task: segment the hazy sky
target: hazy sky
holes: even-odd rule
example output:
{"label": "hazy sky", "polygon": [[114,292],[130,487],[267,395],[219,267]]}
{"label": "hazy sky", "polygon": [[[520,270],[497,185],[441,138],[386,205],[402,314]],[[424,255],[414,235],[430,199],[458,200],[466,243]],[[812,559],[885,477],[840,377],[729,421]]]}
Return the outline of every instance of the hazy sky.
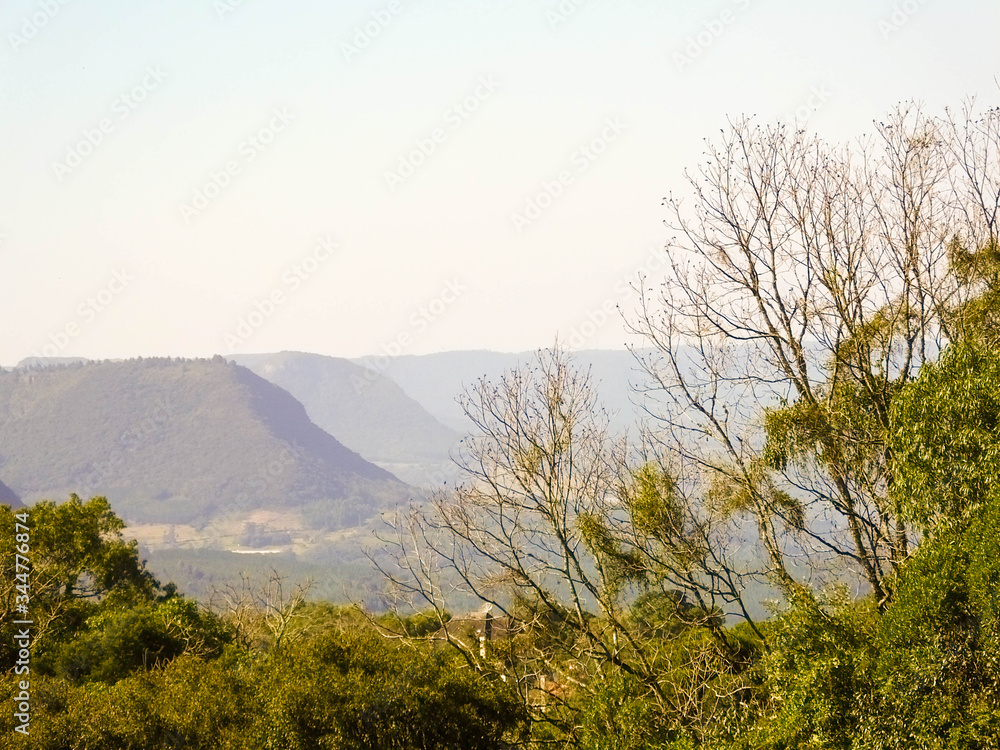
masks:
{"label": "hazy sky", "polygon": [[870,132],[871,122],[900,100],[918,99],[935,115],[970,94],[998,103],[1000,4],[993,0],[690,1],[656,0],[400,0],[371,2],[300,0],[4,0],[0,13],[0,363],[10,365],[31,354],[95,357],[188,356],[294,349],[346,356],[480,348],[522,350],[550,344],[555,335],[590,348],[622,346],[626,338],[617,317],[605,322],[602,308],[634,306],[625,286],[638,269],[654,271],[665,239],[663,195],[685,189],[681,170],[698,162],[705,138],[719,132],[728,115],[755,114],[766,121],[810,111],[808,126],[835,140]]}

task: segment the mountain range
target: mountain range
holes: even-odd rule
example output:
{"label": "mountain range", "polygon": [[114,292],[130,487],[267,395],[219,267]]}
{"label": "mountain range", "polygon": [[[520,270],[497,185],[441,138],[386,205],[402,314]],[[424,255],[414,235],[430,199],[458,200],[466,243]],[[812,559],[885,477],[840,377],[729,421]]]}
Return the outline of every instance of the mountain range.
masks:
{"label": "mountain range", "polygon": [[[451,456],[471,424],[457,403],[457,395],[481,378],[496,379],[514,367],[532,363],[534,353],[455,352],[422,356],[350,360],[298,351],[192,360],[161,358],[108,361],[30,359],[11,370],[0,369],[0,479],[0,503],[31,503],[41,499],[63,500],[71,493],[106,496],[128,526],[127,534],[138,539],[151,568],[201,596],[246,570],[278,566],[295,580],[315,579],[318,593],[336,598],[345,585],[376,590],[380,582],[362,552],[373,544],[372,530],[384,510],[390,512],[459,477]],[[576,365],[590,369],[600,400],[615,414],[612,425],[630,429],[639,417],[628,384],[636,376],[630,353],[592,351],[575,354]]]}
{"label": "mountain range", "polygon": [[[458,396],[481,379],[495,381],[514,368],[533,364],[535,352],[505,353],[484,351],[455,351],[424,355],[404,355],[393,357],[363,357],[353,361],[390,379],[438,420],[460,433],[468,432],[472,426],[458,402]],[[642,406],[637,404],[634,386],[645,381],[631,352],[611,350],[581,350],[571,354],[573,365],[589,372],[600,403],[609,413],[611,427],[616,431],[634,429],[643,414]]]}
{"label": "mountain range", "polygon": [[282,352],[274,354],[233,355],[230,359],[287,391],[302,403],[311,420],[348,447],[409,483],[424,486],[436,486],[455,472],[449,456],[462,436],[459,431],[442,423],[411,397],[394,381],[377,371],[341,358],[296,352]]}
{"label": "mountain range", "polygon": [[211,360],[152,359],[71,364],[0,372],[0,475],[25,502],[66,496],[70,493],[107,495],[118,513],[131,523],[203,524],[213,518],[245,516],[258,509],[291,511],[305,518],[310,528],[336,528],[357,525],[380,510],[407,501],[413,491],[388,471],[370,463],[309,420],[303,406],[284,390],[240,366],[217,357]]}

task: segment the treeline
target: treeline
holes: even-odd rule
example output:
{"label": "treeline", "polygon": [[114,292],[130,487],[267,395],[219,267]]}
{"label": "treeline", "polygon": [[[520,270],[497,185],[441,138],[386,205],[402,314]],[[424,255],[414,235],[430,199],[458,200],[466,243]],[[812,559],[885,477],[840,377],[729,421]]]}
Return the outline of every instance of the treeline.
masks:
{"label": "treeline", "polygon": [[[1000,109],[977,114],[971,103],[961,112],[932,118],[913,105],[901,105],[856,145],[829,144],[800,130],[736,120],[690,174],[688,196],[667,198],[670,263],[663,280],[639,284],[640,303],[629,324],[648,346],[635,352],[646,382],[638,394],[651,417],[644,431],[627,439],[611,434],[588,378],[563,351],[542,351],[536,364],[472,386],[461,401],[476,429],[457,456],[467,481],[397,520],[384,541],[398,564],[381,566],[405,606],[431,606],[444,626],[448,598],[455,586],[491,604],[509,631],[522,634],[496,649],[478,648],[475,639],[450,639],[473,668],[516,687],[532,718],[532,739],[592,748],[989,748],[1000,743],[998,644],[998,476],[1000,449]],[[762,585],[775,590],[770,615],[758,608]]]}
{"label": "treeline", "polygon": [[[136,545],[121,538],[122,525],[104,498],[81,499],[75,496],[61,504],[43,502],[17,512],[0,505],[0,525],[14,531],[15,513],[26,514],[30,524],[30,673],[17,674],[16,613],[15,534],[4,534],[0,662],[4,671],[0,694],[5,709],[0,716],[0,746],[49,749],[154,750],[161,748],[478,748],[495,747],[500,736],[521,737],[527,727],[525,710],[511,690],[463,667],[453,651],[437,648],[415,649],[383,637],[359,611],[304,601],[302,589],[286,590],[280,577],[234,584],[219,592],[213,607],[201,607],[169,586],[160,586],[139,561]],[[27,680],[30,694],[28,737],[15,731],[20,682]]]}
{"label": "treeline", "polygon": [[[539,445],[560,446],[558,434],[543,440],[537,430],[523,430],[518,464],[497,472],[512,481],[496,498],[483,485],[438,498],[437,505],[399,520],[394,538],[401,565],[384,571],[407,602],[436,602],[437,608],[424,614],[439,630],[431,640],[383,618],[381,629],[429,647],[446,637],[474,671],[515,687],[531,719],[530,747],[631,748],[757,750],[764,748],[995,748],[1000,740],[1000,353],[976,341],[954,344],[894,396],[887,447],[893,454],[893,493],[899,493],[901,517],[914,526],[909,552],[884,578],[885,594],[857,594],[843,582],[822,583],[822,572],[845,571],[842,562],[815,556],[804,574],[818,576],[816,586],[796,580],[784,587],[771,617],[756,620],[746,614],[724,580],[740,583],[743,597],[752,579],[773,574],[765,548],[745,557],[720,545],[748,541],[709,534],[711,523],[747,512],[728,495],[709,501],[724,503],[695,521],[678,481],[645,463],[598,514],[592,491],[579,498],[570,476],[549,474],[573,440],[546,457],[536,452]],[[506,381],[533,384],[540,426],[556,424],[571,414],[543,404],[567,405],[572,372],[559,357],[543,359],[541,371]],[[483,616],[470,626],[450,620],[444,605],[455,575],[494,607],[493,638],[482,644]],[[786,554],[794,554],[809,520],[799,509]],[[573,471],[588,465],[578,435]]]}

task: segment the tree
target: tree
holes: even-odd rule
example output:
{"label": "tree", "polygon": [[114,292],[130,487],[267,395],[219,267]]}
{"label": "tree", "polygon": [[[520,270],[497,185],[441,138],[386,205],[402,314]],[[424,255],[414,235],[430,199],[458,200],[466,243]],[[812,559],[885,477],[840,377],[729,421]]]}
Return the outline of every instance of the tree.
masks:
{"label": "tree", "polygon": [[758,573],[778,583],[789,599],[814,597],[815,584],[843,578],[846,569],[866,583],[884,608],[892,592],[892,575],[908,556],[914,538],[897,495],[892,492],[894,454],[887,441],[893,399],[944,346],[968,328],[967,302],[981,293],[981,279],[959,273],[960,261],[995,252],[1000,214],[1000,109],[974,118],[970,104],[960,117],[930,118],[913,106],[900,106],[856,147],[832,146],[802,131],[756,125],[749,119],[736,120],[689,180],[692,204],[668,197],[671,265],[659,292],[643,285],[640,310],[632,328],[654,346],[654,354],[635,352],[650,378],[651,412],[659,423],[648,438],[668,461],[687,470],[686,502],[691,516],[708,515],[735,536],[752,523],[761,555]]}
{"label": "tree", "polygon": [[267,648],[278,652],[287,642],[298,640],[306,634],[302,629],[293,627],[297,620],[303,619],[301,612],[308,592],[312,585],[310,580],[286,590],[286,578],[273,568],[263,581],[258,583],[242,570],[239,574],[239,585],[232,581],[213,593],[210,604],[213,609],[232,626],[238,640],[245,647]]}
{"label": "tree", "polygon": [[[700,737],[746,686],[738,673],[745,656],[743,646],[726,635],[714,595],[726,573],[718,573],[696,549],[704,532],[682,517],[668,519],[669,509],[662,506],[663,475],[621,470],[628,461],[621,442],[612,438],[586,373],[576,370],[563,350],[539,351],[534,366],[517,368],[494,383],[482,380],[460,399],[477,432],[464,440],[458,461],[467,479],[452,492],[434,495],[428,506],[395,521],[393,536],[382,539],[397,550],[398,571],[373,558],[410,607],[431,606],[438,615],[440,637],[456,648],[473,668],[516,686],[537,723],[552,726],[559,737],[576,737],[579,702],[609,680],[628,683],[633,699],[650,702],[652,712],[680,733]],[[514,636],[498,645],[464,637],[458,617],[449,620],[446,606],[455,589],[489,604]],[[661,536],[680,535],[691,542],[685,549],[664,552]],[[630,605],[638,592],[651,594],[638,611]],[[693,604],[671,585],[695,592]]]}
{"label": "tree", "polygon": [[[62,504],[44,500],[17,512],[28,516],[28,557],[31,563],[29,612],[34,623],[32,631],[33,653],[42,657],[50,641],[58,640],[78,626],[94,611],[99,600],[114,592],[128,598],[152,598],[159,586],[139,559],[136,541],[125,541],[120,534],[125,525],[113,512],[106,498],[96,497],[85,502],[75,494]],[[15,619],[16,596],[15,555],[20,544],[15,535],[15,513],[7,506],[0,506],[0,525],[11,532],[3,535],[0,592],[0,625],[2,664],[8,669],[13,663],[11,623]]]}
{"label": "tree", "polygon": [[893,405],[889,445],[896,458],[893,491],[905,516],[924,532],[931,534],[945,522],[964,524],[986,499],[996,492],[1000,466],[1000,441],[996,438],[1000,423],[1000,358],[973,341],[964,341],[949,347],[939,362],[925,366],[917,380],[903,390]]}
{"label": "tree", "polygon": [[[534,369],[519,368],[496,383],[481,381],[461,400],[476,429],[458,459],[467,481],[395,524],[392,538],[401,572],[382,569],[403,596],[438,613],[439,635],[461,652],[471,667],[512,680],[539,720],[573,741],[588,741],[576,711],[592,696],[590,720],[614,729],[623,714],[655,716],[662,741],[700,743],[741,734],[735,726],[754,710],[780,730],[767,735],[776,747],[810,732],[842,747],[864,715],[834,716],[866,687],[880,613],[888,612],[925,525],[896,465],[908,455],[893,439],[893,415],[908,387],[952,342],[975,336],[986,341],[999,330],[997,233],[1000,216],[1000,109],[974,117],[971,104],[960,114],[931,119],[914,106],[900,106],[857,146],[834,146],[800,131],[735,120],[690,180],[692,202],[668,197],[671,264],[658,290],[643,284],[634,328],[654,349],[634,351],[649,377],[646,406],[653,420],[631,445],[610,436],[585,375],[575,371],[560,351],[542,353]],[[443,615],[452,586],[491,605],[520,632],[502,649],[476,644]],[[789,609],[780,627],[760,622],[757,586],[776,583]],[[826,590],[839,583],[872,593],[871,611],[828,607]],[[798,708],[777,710],[768,691],[790,673],[801,676],[784,694]],[[820,668],[801,671],[813,659]]]}
{"label": "tree", "polygon": [[438,649],[417,651],[386,640],[373,631],[361,629],[342,634],[327,633],[291,647],[270,664],[260,691],[262,710],[250,733],[255,745],[278,748],[331,747],[360,750],[437,748],[451,750],[499,747],[502,738],[519,739],[524,725],[524,710],[515,693],[501,681],[492,681],[456,662],[456,654]]}
{"label": "tree", "polygon": [[901,567],[896,596],[879,624],[877,662],[869,715],[859,734],[871,748],[907,745],[961,749],[998,747],[996,728],[1000,719],[1000,483],[1000,357],[973,339],[950,346],[938,363],[925,366],[918,379],[904,388],[893,405],[890,443],[895,455],[893,492],[898,495],[903,513],[925,533],[913,556]]}

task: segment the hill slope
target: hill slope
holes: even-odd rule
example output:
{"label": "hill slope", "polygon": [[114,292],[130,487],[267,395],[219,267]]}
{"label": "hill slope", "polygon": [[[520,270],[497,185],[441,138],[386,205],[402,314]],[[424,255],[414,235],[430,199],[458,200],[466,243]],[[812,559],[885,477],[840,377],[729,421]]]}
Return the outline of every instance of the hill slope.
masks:
{"label": "hill slope", "polygon": [[118,513],[131,522],[199,523],[218,516],[240,516],[258,508],[294,510],[308,518],[315,528],[334,528],[359,523],[380,508],[407,500],[410,489],[388,472],[364,460],[310,421],[302,405],[285,391],[241,367],[217,357],[212,360],[136,360],[82,364],[0,373],[0,473],[26,502],[45,497],[61,499],[70,493],[107,495]]}
{"label": "hill slope", "polygon": [[0,483],[0,504],[6,504],[13,508],[21,507],[21,503],[16,493],[1,481]]}
{"label": "hill slope", "polygon": [[449,453],[461,437],[459,433],[441,423],[389,378],[345,359],[301,352],[237,355],[229,358],[288,391],[303,404],[309,416],[317,425],[366,458],[414,484],[434,484],[433,477],[451,470]]}

